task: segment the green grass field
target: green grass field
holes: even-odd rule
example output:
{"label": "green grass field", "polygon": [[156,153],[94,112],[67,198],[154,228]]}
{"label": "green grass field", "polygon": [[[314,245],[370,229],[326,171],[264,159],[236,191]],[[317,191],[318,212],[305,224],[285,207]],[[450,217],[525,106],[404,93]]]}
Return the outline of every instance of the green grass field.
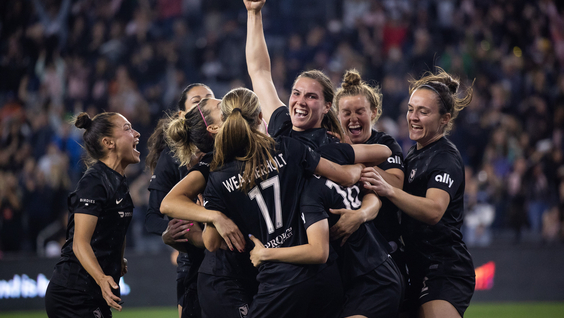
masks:
{"label": "green grass field", "polygon": [[[564,302],[523,302],[521,303],[477,303],[470,306],[465,314],[465,318],[564,318]],[[152,307],[150,308],[125,308],[123,312],[114,312],[113,317],[118,318],[173,318],[177,317],[177,310],[174,308],[164,308]],[[0,317],[5,318],[43,318],[47,315],[41,311],[21,311],[19,312],[8,312],[0,313]]]}

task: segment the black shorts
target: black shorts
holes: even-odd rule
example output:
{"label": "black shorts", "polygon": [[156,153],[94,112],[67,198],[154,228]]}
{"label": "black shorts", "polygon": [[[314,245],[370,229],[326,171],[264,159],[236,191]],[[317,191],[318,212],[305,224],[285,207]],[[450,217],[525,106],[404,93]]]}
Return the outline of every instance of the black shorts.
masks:
{"label": "black shorts", "polygon": [[342,305],[343,296],[342,284],[336,263],[321,271],[314,277],[282,289],[263,291],[259,285],[259,290],[253,301],[250,311],[250,317],[255,318],[265,318],[269,317],[286,318],[326,318],[337,317]]}
{"label": "black shorts", "polygon": [[347,317],[355,315],[361,315],[369,318],[376,317],[387,317],[394,318],[398,316],[399,308],[403,298],[404,292],[404,287],[402,274],[390,256],[386,261],[371,272],[365,275],[356,278],[349,284],[345,288],[345,303],[340,317]]}
{"label": "black shorts", "polygon": [[49,283],[45,296],[45,301],[47,316],[51,318],[75,318],[79,317],[86,318],[107,318],[112,317],[112,312],[104,299],[97,298],[77,290],[67,288],[53,283]]}
{"label": "black shorts", "polygon": [[474,292],[475,284],[475,276],[448,276],[430,275],[422,279],[412,280],[412,291],[410,295],[410,304],[414,304],[418,307],[429,301],[438,300],[443,300],[448,302],[453,305],[462,318],[465,311],[469,305]]}
{"label": "black shorts", "polygon": [[203,318],[214,318],[218,317],[233,318],[242,318],[247,317],[250,304],[256,291],[256,282],[252,281],[245,281],[228,277],[215,276],[201,273],[199,273],[197,291]]}
{"label": "black shorts", "polygon": [[182,313],[181,318],[201,318],[202,316],[196,284],[185,288],[184,293],[178,301],[178,305],[182,306]]}

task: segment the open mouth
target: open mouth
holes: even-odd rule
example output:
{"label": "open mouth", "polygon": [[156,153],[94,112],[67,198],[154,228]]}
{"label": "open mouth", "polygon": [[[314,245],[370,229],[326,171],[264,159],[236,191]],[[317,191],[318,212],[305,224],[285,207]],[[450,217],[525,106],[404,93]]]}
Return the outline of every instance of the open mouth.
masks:
{"label": "open mouth", "polygon": [[411,124],[411,126],[410,124],[412,130],[422,130],[423,128],[422,126],[416,125]]}
{"label": "open mouth", "polygon": [[308,111],[300,109],[294,109],[294,116],[298,118],[303,118],[307,117],[308,113]]}
{"label": "open mouth", "polygon": [[140,154],[140,153],[136,148],[136,146],[139,144],[139,140],[136,140],[133,145],[133,149],[135,153]]}
{"label": "open mouth", "polygon": [[362,131],[362,126],[360,125],[357,124],[353,125],[349,125],[348,127],[349,131],[352,136],[356,136],[360,135]]}

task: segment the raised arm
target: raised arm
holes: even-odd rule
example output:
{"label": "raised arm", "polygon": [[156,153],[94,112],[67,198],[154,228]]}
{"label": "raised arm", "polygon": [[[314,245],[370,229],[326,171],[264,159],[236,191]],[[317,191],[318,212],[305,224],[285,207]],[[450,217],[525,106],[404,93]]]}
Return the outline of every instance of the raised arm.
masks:
{"label": "raised arm", "polygon": [[246,48],[246,59],[248,72],[252,82],[253,90],[259,98],[263,116],[267,123],[270,122],[270,118],[274,111],[279,107],[285,105],[280,99],[273,82],[271,70],[271,63],[264,34],[262,20],[262,14],[261,10],[264,5],[266,0],[243,0],[248,12]]}
{"label": "raised arm", "polygon": [[204,223],[212,223],[224,239],[230,249],[234,247],[240,251],[244,251],[245,241],[243,235],[235,224],[221,212],[206,209],[202,206],[198,205],[192,201],[205,189],[206,181],[203,175],[198,171],[192,171],[175,186],[173,188],[162,201],[160,208],[161,213],[173,218],[188,220]]}

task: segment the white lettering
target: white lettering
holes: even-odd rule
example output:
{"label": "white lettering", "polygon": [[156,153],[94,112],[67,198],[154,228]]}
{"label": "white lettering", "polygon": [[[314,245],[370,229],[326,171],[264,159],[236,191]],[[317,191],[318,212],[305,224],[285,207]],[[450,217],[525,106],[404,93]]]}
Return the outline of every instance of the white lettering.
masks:
{"label": "white lettering", "polygon": [[231,192],[236,189],[233,186],[233,184],[230,179],[227,180],[222,182],[226,189],[230,192]]}
{"label": "white lettering", "polygon": [[450,176],[449,174],[445,173],[442,175],[438,175],[435,177],[435,181],[448,184],[449,188],[453,185],[454,181]]}
{"label": "white lettering", "polygon": [[386,160],[390,163],[401,164],[401,159],[400,157],[396,155],[397,156],[390,157]]}

